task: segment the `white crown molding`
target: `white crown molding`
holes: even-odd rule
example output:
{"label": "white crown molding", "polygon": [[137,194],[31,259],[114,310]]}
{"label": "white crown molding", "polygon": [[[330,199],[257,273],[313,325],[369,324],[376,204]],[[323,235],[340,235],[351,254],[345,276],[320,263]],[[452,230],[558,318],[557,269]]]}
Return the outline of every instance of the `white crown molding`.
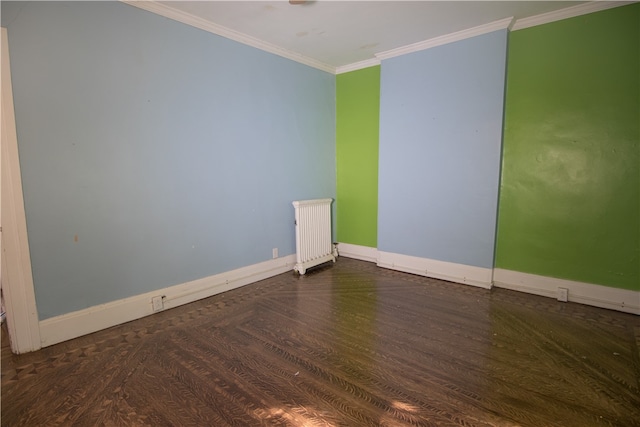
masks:
{"label": "white crown molding", "polygon": [[511,31],[515,31],[527,28],[583,15],[609,9],[635,3],[636,2],[618,1],[595,1],[593,2],[585,3],[555,11],[516,20]]}
{"label": "white crown molding", "polygon": [[587,283],[555,278],[497,268],[494,271],[493,282],[495,287],[508,289],[553,298],[558,298],[558,288],[568,289],[568,301],[640,315],[640,291],[622,289]]}
{"label": "white crown molding", "polygon": [[294,61],[335,75],[335,67],[314,59],[248,35],[214,23],[190,14],[152,0],[120,0],[121,2],[156,14],[197,28],[223,37]]}
{"label": "white crown molding", "polygon": [[426,40],[375,54],[378,59],[383,60],[427,49],[446,44],[466,39],[499,30],[508,28],[513,20],[513,16],[486,24]]}
{"label": "white crown molding", "polygon": [[380,65],[380,60],[376,58],[373,58],[365,60],[337,67],[334,74],[340,74],[358,70],[375,66]]}
{"label": "white crown molding", "polygon": [[40,335],[42,347],[48,346],[153,314],[152,297],[163,296],[163,310],[180,306],[274,276],[292,270],[295,260],[295,255],[289,255],[284,257],[270,260],[238,269],[142,294],[73,312],[40,321]]}
{"label": "white crown molding", "polygon": [[595,12],[636,3],[636,1],[595,1],[578,5],[555,11],[516,20],[511,17],[423,41],[376,53],[374,58],[336,67],[248,35],[214,23],[171,7],[153,0],[118,0],[124,3],[232,40],[294,61],[333,74],[340,74],[379,65],[382,60],[446,44],[503,29],[514,31]]}

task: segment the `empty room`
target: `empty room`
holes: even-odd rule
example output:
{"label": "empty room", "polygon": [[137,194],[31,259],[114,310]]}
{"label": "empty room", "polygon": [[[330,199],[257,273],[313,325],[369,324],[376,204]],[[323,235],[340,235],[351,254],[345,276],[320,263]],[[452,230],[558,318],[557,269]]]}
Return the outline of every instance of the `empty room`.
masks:
{"label": "empty room", "polygon": [[1,284],[3,309],[0,419],[3,426],[105,425],[140,426],[640,426],[640,3],[634,2],[533,1],[6,1],[2,0]]}

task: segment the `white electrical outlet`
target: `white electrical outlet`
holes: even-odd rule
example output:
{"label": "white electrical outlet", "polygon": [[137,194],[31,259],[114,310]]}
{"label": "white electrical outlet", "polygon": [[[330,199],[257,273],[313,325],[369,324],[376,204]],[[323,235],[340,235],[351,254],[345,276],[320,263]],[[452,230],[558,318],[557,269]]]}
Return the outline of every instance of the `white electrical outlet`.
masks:
{"label": "white electrical outlet", "polygon": [[273,248],[272,251],[272,258],[274,259],[278,258],[278,248]]}
{"label": "white electrical outlet", "polygon": [[163,310],[163,297],[161,296],[157,296],[152,298],[152,303],[153,311],[155,312]]}
{"label": "white electrical outlet", "polygon": [[568,289],[559,287],[557,290],[557,300],[563,302],[568,302]]}

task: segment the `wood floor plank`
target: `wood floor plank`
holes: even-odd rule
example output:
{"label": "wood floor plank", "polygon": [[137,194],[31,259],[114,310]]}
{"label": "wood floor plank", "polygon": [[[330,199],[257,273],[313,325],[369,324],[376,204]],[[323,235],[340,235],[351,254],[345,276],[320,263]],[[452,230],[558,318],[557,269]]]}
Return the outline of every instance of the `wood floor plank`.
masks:
{"label": "wood floor plank", "polygon": [[4,325],[2,341],[2,426],[104,425],[113,426],[497,426],[640,426],[640,317],[501,289],[487,290],[379,268],[370,263],[342,258],[336,263],[312,269],[304,276],[288,273],[139,320],[24,355],[11,355]]}

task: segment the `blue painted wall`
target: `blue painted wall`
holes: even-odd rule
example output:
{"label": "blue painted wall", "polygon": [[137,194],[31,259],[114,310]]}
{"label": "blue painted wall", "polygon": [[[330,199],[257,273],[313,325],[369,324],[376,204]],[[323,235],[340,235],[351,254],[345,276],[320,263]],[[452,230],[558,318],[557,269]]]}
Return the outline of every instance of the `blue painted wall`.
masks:
{"label": "blue painted wall", "polygon": [[383,61],[381,71],[378,250],[492,269],[493,264],[500,167],[507,31],[503,30]]}
{"label": "blue painted wall", "polygon": [[18,139],[36,298],[40,320],[72,311],[185,282],[271,259],[271,249],[278,246],[281,257],[295,252],[292,200],[335,196],[335,76],[117,2],[2,2],[2,25],[8,28]]}

